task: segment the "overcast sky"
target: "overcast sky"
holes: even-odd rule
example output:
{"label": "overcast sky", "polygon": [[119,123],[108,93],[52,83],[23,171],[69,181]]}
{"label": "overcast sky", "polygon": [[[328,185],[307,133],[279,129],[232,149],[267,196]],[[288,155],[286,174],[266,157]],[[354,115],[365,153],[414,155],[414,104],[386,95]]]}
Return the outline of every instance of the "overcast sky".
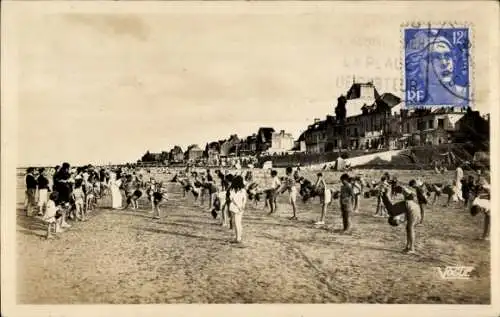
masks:
{"label": "overcast sky", "polygon": [[[18,25],[19,61],[18,130],[19,164],[56,164],[66,160],[74,164],[136,161],[146,150],[155,151],[168,150],[178,143],[184,149],[193,142],[203,147],[206,142],[226,138],[233,133],[243,136],[255,133],[260,126],[271,126],[278,130],[283,129],[297,137],[313,120],[333,113],[337,97],[346,91],[355,75],[358,81],[374,80],[380,93],[390,92],[402,97],[400,90],[401,23],[412,14],[410,9],[396,6],[381,13],[357,6],[321,8],[313,5],[296,5],[289,9],[268,5],[249,5],[238,10],[230,10],[228,5],[212,5],[210,10],[190,9],[163,11],[157,14],[26,14]],[[483,112],[486,106],[477,105]]]}

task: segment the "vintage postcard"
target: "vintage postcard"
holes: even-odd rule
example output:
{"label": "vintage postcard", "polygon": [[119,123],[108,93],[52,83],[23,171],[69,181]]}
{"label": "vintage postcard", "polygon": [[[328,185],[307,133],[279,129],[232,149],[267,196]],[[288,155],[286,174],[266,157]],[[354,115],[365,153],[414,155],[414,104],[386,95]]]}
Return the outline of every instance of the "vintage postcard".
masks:
{"label": "vintage postcard", "polygon": [[499,231],[498,202],[492,192],[498,192],[499,4],[493,1],[425,2],[204,1],[155,2],[113,1],[14,1],[2,3],[2,83],[1,132],[2,316],[119,316],[196,315],[357,316],[499,316]]}

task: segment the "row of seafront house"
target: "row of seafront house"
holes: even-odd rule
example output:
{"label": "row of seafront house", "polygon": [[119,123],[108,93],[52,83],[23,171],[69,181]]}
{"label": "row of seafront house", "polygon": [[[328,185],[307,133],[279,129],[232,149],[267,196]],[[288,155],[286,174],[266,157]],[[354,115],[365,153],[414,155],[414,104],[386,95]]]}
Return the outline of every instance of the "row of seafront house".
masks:
{"label": "row of seafront house", "polygon": [[254,134],[243,138],[233,135],[224,140],[213,141],[206,144],[204,149],[194,144],[188,147],[184,153],[180,146],[176,146],[168,152],[156,153],[146,153],[139,162],[154,162],[175,163],[196,162],[211,165],[216,165],[236,159],[251,160],[258,157],[271,159],[276,156],[303,155],[313,155],[346,152],[365,152],[405,148],[422,145],[436,145],[454,143],[462,143],[472,140],[485,143],[489,142],[489,116],[482,117],[477,111],[461,108],[445,107],[425,109],[404,109],[400,98],[390,93],[380,94],[372,83],[353,83],[347,94],[339,97],[331,115],[327,115],[324,120],[317,119],[295,140],[291,134],[284,131],[276,131],[271,127],[262,127]]}

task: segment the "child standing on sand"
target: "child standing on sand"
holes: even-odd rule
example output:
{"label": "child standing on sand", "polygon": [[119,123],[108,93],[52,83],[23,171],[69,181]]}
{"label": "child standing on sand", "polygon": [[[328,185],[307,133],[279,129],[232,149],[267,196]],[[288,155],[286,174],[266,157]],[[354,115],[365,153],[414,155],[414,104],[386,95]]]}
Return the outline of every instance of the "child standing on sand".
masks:
{"label": "child standing on sand", "polygon": [[230,212],[229,213],[230,203],[231,205],[230,198],[230,191],[232,187],[232,183],[234,179],[232,174],[226,174],[225,177],[224,182],[224,186],[225,190],[223,190],[220,194],[221,202],[221,216],[222,224],[220,224],[224,227],[228,227],[229,226],[231,230],[233,226],[233,225]]}
{"label": "child standing on sand", "polygon": [[363,184],[360,176],[356,176],[352,178],[351,179],[351,183],[353,190],[354,195],[353,204],[353,212],[356,213],[359,211],[359,197],[361,196],[363,189]]}
{"label": "child standing on sand", "polygon": [[289,202],[292,207],[293,214],[291,218],[288,219],[293,220],[298,220],[297,215],[296,202],[297,192],[296,183],[294,178],[292,174],[293,172],[292,167],[287,167],[286,170],[286,175],[283,181],[281,187],[276,191],[279,193],[285,193],[283,192],[288,191],[289,195]]}
{"label": "child standing on sand", "polygon": [[126,204],[125,209],[127,209],[131,203],[133,194],[136,188],[136,184],[134,183],[132,175],[128,175],[127,174],[126,179],[124,186],[125,196],[126,200]]}
{"label": "child standing on sand", "polygon": [[316,192],[320,198],[321,204],[322,204],[322,208],[321,215],[319,221],[316,222],[315,225],[323,225],[325,224],[324,220],[325,220],[326,213],[328,204],[330,203],[332,198],[330,189],[328,189],[322,173],[318,173],[317,175],[317,179],[316,183],[314,187]]}
{"label": "child standing on sand", "polygon": [[424,212],[425,214],[424,208],[428,201],[427,196],[423,187],[423,183],[419,181],[413,179],[409,181],[409,186],[412,187],[415,191],[416,199],[420,209],[420,213],[421,215],[419,224],[422,224],[424,220]]}
{"label": "child standing on sand", "polygon": [[26,184],[26,214],[28,217],[32,216],[36,203],[36,199],[37,181],[34,175],[34,168],[29,168],[27,169],[27,173],[25,178]]}
{"label": "child standing on sand", "polygon": [[85,195],[83,190],[82,185],[83,180],[81,178],[77,180],[76,180],[72,194],[72,198],[74,202],[75,206],[76,214],[76,218],[81,221],[85,221],[86,220],[85,215],[85,208],[84,204],[85,200]]}
{"label": "child standing on sand", "polygon": [[130,199],[130,203],[132,204],[132,209],[137,209],[139,208],[138,201],[142,195],[142,192],[140,188],[140,185],[136,183],[136,187]]}
{"label": "child standing on sand", "polygon": [[387,212],[382,202],[382,195],[383,191],[389,191],[389,196],[392,197],[391,185],[390,185],[388,181],[389,179],[388,173],[387,173],[383,175],[380,182],[377,187],[378,187],[377,203],[376,210],[376,211],[374,215],[376,217],[385,217],[387,216]]}
{"label": "child standing on sand", "polygon": [[266,191],[266,201],[269,205],[270,209],[269,215],[272,214],[277,211],[277,201],[276,203],[277,192],[281,185],[281,181],[279,180],[277,171],[273,170],[272,169],[270,173],[271,175],[271,183],[270,187]]}
{"label": "child standing on sand", "polygon": [[49,179],[47,178],[47,174],[44,168],[40,168],[39,170],[39,174],[40,174],[37,179],[38,189],[39,195],[38,200],[38,204],[39,210],[38,215],[41,216],[44,214],[48,200],[48,194],[50,190],[49,185]]}
{"label": "child standing on sand", "polygon": [[85,181],[84,182],[85,202],[85,213],[92,211],[94,208],[94,204],[96,199],[93,181],[93,177],[91,176]]}
{"label": "child standing on sand", "polygon": [[47,204],[45,213],[43,217],[43,221],[47,223],[47,233],[46,238],[49,239],[53,238],[53,233],[60,232],[60,229],[57,218],[57,212],[58,208],[56,206],[56,202],[58,198],[58,196],[57,192],[52,192],[49,197]]}
{"label": "child standing on sand", "polygon": [[166,200],[166,194],[164,190],[163,189],[163,183],[159,182],[155,187],[154,191],[152,195],[153,201],[152,199],[153,209],[153,219],[160,219],[160,203],[164,200]]}
{"label": "child standing on sand", "polygon": [[244,184],[242,176],[236,176],[233,181],[231,188],[229,191],[229,211],[232,216],[233,227],[235,231],[235,239],[234,243],[236,243],[242,247],[242,234],[243,230],[242,225],[242,219],[247,199],[247,195]]}
{"label": "child standing on sand", "polygon": [[343,223],[343,231],[347,233],[351,230],[351,214],[353,210],[353,206],[354,194],[351,183],[350,182],[350,178],[348,174],[343,174],[340,179],[342,184],[340,191],[340,204]]}

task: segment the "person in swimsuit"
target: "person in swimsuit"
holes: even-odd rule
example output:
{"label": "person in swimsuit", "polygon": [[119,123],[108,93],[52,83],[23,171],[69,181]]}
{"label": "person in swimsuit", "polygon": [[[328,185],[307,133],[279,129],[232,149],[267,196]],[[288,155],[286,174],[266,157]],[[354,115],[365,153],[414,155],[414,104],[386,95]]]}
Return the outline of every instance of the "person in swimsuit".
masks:
{"label": "person in swimsuit", "polygon": [[317,175],[317,179],[316,183],[314,187],[316,192],[320,198],[320,201],[322,205],[322,209],[321,214],[319,221],[316,222],[315,225],[323,225],[325,224],[324,220],[325,220],[326,213],[328,204],[330,204],[332,198],[330,189],[328,189],[322,173],[318,173]]}
{"label": "person in swimsuit", "polygon": [[288,192],[289,196],[289,202],[292,207],[293,214],[290,220],[298,220],[297,215],[296,200],[297,196],[297,192],[296,183],[294,178],[292,174],[293,172],[292,168],[287,166],[286,171],[286,175],[282,182],[280,188],[276,191],[281,194],[281,193]]}

